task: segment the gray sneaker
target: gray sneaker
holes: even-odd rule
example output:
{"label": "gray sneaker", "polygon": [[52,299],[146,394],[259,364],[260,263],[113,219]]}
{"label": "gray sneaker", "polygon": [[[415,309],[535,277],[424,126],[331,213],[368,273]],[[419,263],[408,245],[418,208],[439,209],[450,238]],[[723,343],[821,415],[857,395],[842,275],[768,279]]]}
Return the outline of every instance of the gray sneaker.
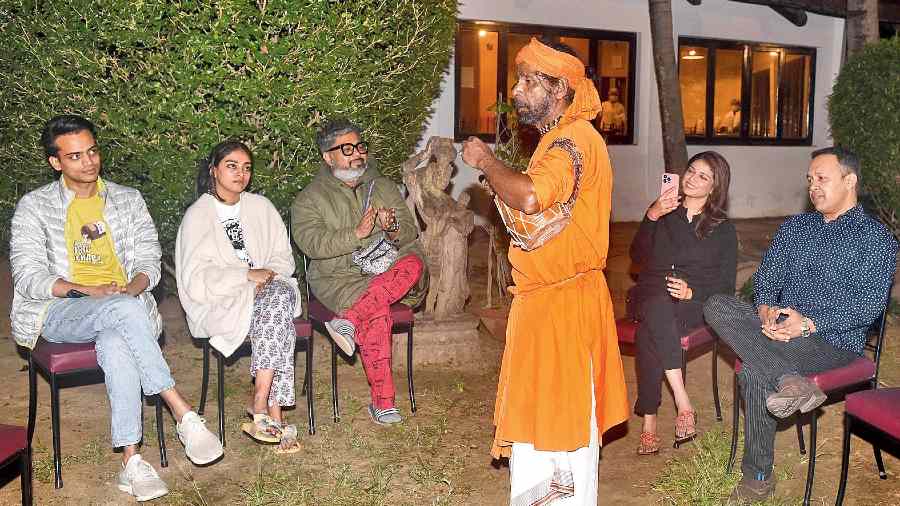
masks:
{"label": "gray sneaker", "polygon": [[733,490],[726,502],[726,506],[741,506],[764,501],[774,494],[776,481],[772,475],[768,479],[762,480],[757,480],[743,477]]}
{"label": "gray sneaker", "polygon": [[372,419],[376,424],[383,425],[390,425],[400,423],[402,420],[399,411],[396,407],[381,409],[376,408],[371,403],[367,408]]}
{"label": "gray sneaker", "polygon": [[778,390],[767,397],[766,404],[768,411],[778,418],[786,418],[792,415],[798,410],[802,413],[806,413],[818,407],[825,401],[827,397],[813,381],[805,377],[797,375],[786,375],[779,380]]}
{"label": "gray sneaker", "polygon": [[356,349],[355,336],[355,325],[347,319],[335,318],[324,324],[331,337],[342,351],[348,356],[352,357]]}
{"label": "gray sneaker", "polygon": [[129,458],[123,469],[118,475],[118,480],[117,487],[122,491],[132,495],[139,502],[148,501],[166,495],[169,491],[165,483],[161,479],[152,465],[142,459],[141,455],[137,454]]}
{"label": "gray sneaker", "polygon": [[193,411],[189,411],[182,418],[181,422],[176,425],[176,430],[180,440],[184,446],[186,455],[194,464],[201,465],[210,463],[223,455],[223,447],[217,436],[208,430],[205,425],[205,420]]}

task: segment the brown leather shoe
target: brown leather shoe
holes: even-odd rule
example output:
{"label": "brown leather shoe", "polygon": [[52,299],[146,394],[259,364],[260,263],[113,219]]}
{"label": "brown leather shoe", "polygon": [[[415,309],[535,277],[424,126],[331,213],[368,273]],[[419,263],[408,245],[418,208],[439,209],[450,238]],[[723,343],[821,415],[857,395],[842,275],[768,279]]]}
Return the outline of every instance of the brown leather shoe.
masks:
{"label": "brown leather shoe", "polygon": [[760,502],[764,501],[773,495],[775,490],[775,481],[774,476],[770,476],[767,480],[756,480],[743,477],[733,490],[726,502],[726,506],[735,506],[748,505],[756,502]]}
{"label": "brown leather shoe", "polygon": [[787,375],[780,379],[777,391],[767,397],[766,404],[768,411],[778,418],[786,418],[792,415],[799,409],[802,413],[806,413],[818,407],[826,400],[826,396],[813,381],[805,377],[797,375]]}
{"label": "brown leather shoe", "polygon": [[660,439],[657,434],[648,432],[642,432],[640,436],[640,442],[637,451],[637,455],[647,455],[658,454],[660,447]]}

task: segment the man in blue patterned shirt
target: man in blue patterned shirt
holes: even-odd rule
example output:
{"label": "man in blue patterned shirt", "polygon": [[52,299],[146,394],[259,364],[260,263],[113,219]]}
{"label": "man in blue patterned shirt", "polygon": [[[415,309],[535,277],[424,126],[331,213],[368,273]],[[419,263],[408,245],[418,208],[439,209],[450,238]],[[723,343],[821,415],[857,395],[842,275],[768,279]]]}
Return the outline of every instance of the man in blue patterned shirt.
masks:
{"label": "man in blue patterned shirt", "polygon": [[712,296],[705,305],[706,320],[743,361],[739,379],[746,405],[745,428],[745,450],[742,464],[743,478],[731,495],[730,503],[763,500],[774,492],[775,484],[772,474],[777,418],[785,418],[799,411],[806,413],[822,404],[827,396],[806,375],[846,365],[862,355],[868,328],[885,308],[896,263],[898,243],[885,226],[865,213],[857,201],[857,191],[860,179],[859,162],[856,156],[838,146],[814,151],[807,176],[809,197],[816,211],[790,217],[778,230],[754,277],[755,289],[754,306],[724,295]]}

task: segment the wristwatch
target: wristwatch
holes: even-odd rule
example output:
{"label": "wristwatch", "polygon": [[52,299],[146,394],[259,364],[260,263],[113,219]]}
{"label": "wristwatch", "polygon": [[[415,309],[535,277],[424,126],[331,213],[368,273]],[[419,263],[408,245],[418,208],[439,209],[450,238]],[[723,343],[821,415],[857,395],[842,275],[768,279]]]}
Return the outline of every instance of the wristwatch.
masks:
{"label": "wristwatch", "polygon": [[809,322],[808,318],[804,317],[801,321],[801,337],[806,338],[810,336],[810,331]]}

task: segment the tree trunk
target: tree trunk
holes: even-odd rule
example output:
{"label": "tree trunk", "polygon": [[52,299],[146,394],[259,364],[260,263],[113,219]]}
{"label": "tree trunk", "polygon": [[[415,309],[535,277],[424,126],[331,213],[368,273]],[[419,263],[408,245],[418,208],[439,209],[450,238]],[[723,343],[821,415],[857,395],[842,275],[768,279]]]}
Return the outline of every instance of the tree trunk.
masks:
{"label": "tree trunk", "polygon": [[649,9],[655,73],[658,87],[659,105],[662,132],[665,172],[683,173],[688,161],[685,139],[680,85],[675,63],[676,59],[673,35],[671,0],[649,0]]}
{"label": "tree trunk", "polygon": [[847,54],[848,57],[862,50],[865,45],[879,40],[879,21],[878,0],[847,0],[847,16],[846,20]]}

